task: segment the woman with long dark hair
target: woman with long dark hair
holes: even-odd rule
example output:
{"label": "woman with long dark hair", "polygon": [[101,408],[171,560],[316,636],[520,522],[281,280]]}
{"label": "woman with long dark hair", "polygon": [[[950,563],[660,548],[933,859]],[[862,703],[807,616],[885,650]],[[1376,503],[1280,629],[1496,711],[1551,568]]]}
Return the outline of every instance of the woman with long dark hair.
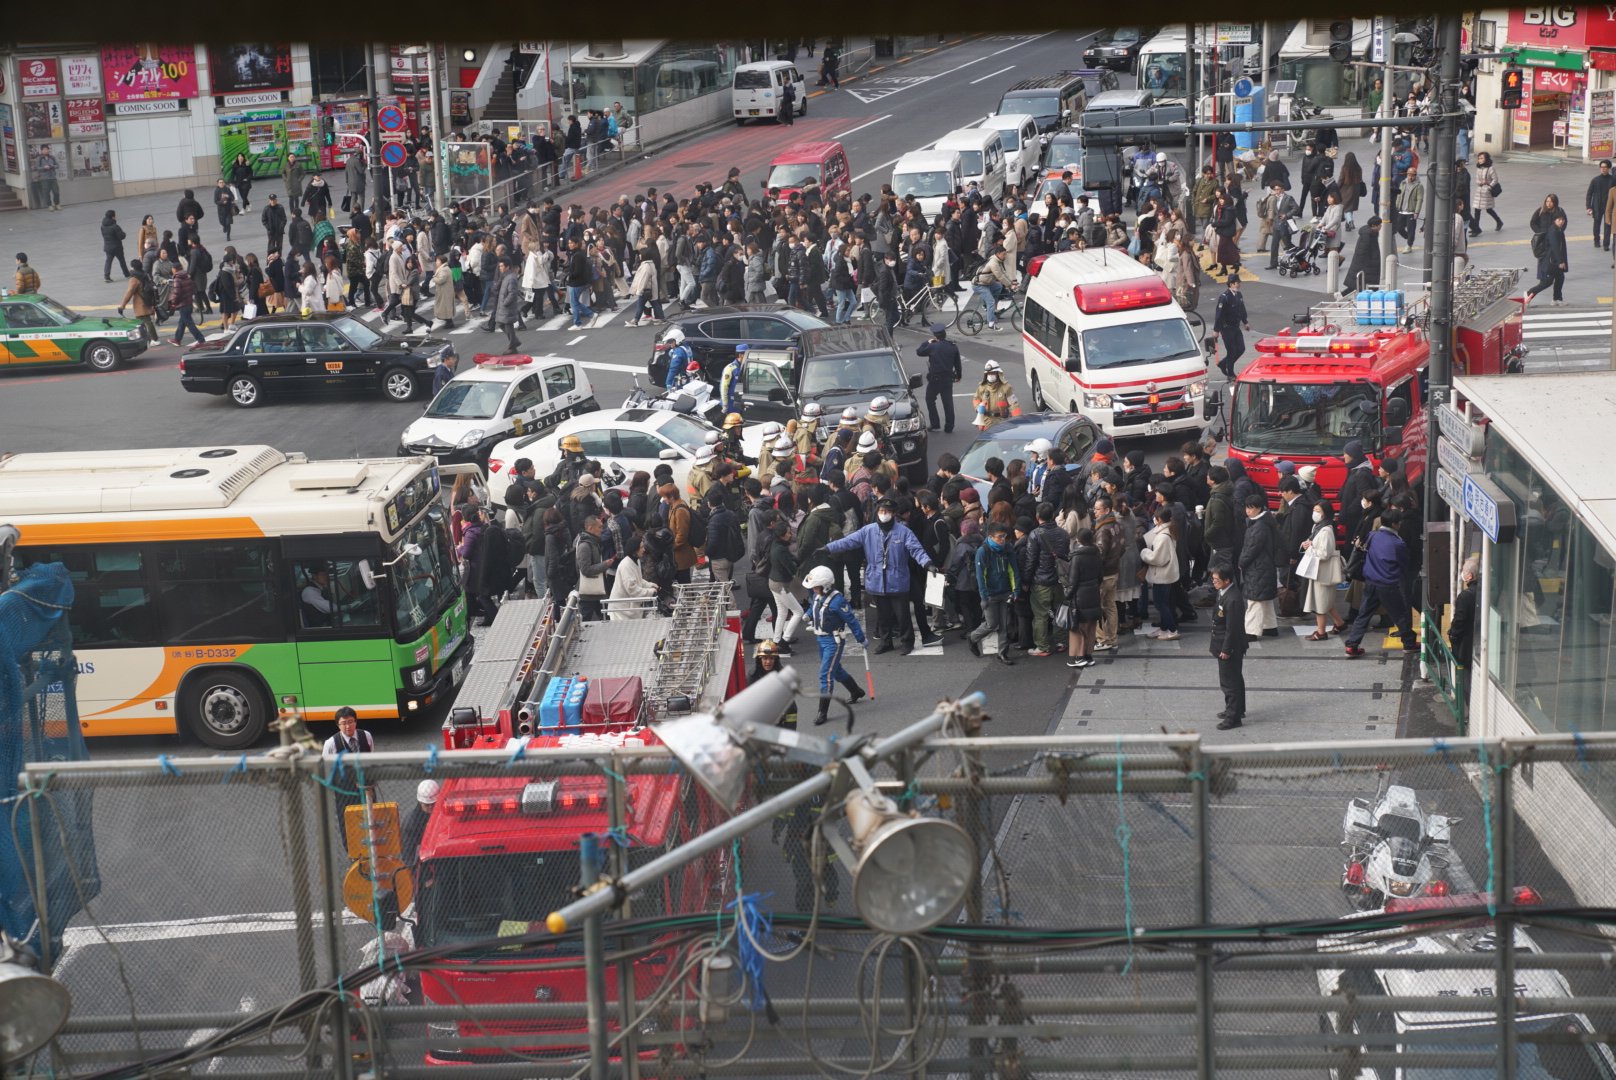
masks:
{"label": "woman with long dark hair", "polygon": [[1070,571],[1067,582],[1066,601],[1068,608],[1068,668],[1082,668],[1092,665],[1097,628],[1101,613],[1101,586],[1103,575],[1103,561],[1094,542],[1093,529],[1083,528],[1078,532],[1071,550]]}
{"label": "woman with long dark hair", "polygon": [[250,193],[254,176],[252,166],[244,153],[238,153],[229,170],[229,182],[235,187],[241,198],[243,211],[250,209]]}

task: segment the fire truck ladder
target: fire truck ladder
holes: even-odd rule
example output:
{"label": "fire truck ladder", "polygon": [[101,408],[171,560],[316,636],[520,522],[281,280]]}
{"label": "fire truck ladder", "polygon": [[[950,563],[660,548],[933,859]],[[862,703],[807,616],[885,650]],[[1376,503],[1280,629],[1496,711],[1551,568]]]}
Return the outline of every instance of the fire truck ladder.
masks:
{"label": "fire truck ladder", "polygon": [[1517,292],[1521,273],[1519,268],[1502,269],[1474,269],[1454,282],[1453,315],[1455,325],[1463,325]]}
{"label": "fire truck ladder", "polygon": [[697,708],[703,692],[717,667],[726,619],[732,605],[732,582],[720,581],[677,586],[672,618],[658,650],[656,666],[646,690],[647,721],[655,722],[664,716]]}

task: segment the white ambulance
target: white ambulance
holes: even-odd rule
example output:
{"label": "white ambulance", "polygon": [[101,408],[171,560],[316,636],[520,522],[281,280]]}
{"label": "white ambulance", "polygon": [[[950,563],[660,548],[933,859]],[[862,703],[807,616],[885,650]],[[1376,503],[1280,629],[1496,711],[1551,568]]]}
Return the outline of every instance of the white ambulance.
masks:
{"label": "white ambulance", "polygon": [[1028,283],[1022,334],[1025,372],[1033,403],[1042,409],[1083,413],[1111,437],[1158,435],[1200,429],[1209,365],[1201,339],[1159,275],[1120,252],[1101,249],[1055,254],[1042,259]]}

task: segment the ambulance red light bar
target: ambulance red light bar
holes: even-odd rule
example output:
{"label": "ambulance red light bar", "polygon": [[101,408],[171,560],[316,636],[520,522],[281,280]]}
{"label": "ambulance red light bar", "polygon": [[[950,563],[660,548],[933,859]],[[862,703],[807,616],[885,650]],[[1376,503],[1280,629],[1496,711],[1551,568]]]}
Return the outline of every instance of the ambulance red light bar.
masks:
{"label": "ambulance red light bar", "polygon": [[[1393,913],[1456,908],[1485,907],[1490,903],[1490,895],[1484,891],[1458,894],[1436,895],[1408,898],[1388,897],[1383,908],[1386,913]],[[1543,902],[1541,895],[1529,886],[1516,886],[1510,894],[1511,902],[1517,906],[1539,905]]]}
{"label": "ambulance red light bar", "polygon": [[1079,310],[1086,314],[1098,314],[1162,306],[1172,302],[1171,292],[1160,278],[1152,277],[1074,286],[1074,298]]}
{"label": "ambulance red light bar", "polygon": [[1260,351],[1276,353],[1292,353],[1318,355],[1331,355],[1373,353],[1377,347],[1374,337],[1360,335],[1346,336],[1320,335],[1302,335],[1300,336],[1266,340],[1259,343]]}

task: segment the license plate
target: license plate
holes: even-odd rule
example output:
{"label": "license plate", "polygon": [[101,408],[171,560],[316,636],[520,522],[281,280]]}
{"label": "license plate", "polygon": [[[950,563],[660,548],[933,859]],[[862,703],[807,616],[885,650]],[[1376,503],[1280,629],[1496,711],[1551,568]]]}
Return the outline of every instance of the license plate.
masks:
{"label": "license plate", "polygon": [[1147,425],[1146,434],[1151,435],[1157,435],[1166,434],[1167,430],[1166,424],[1160,420],[1153,420]]}
{"label": "license plate", "polygon": [[760,115],[760,109],[748,109],[749,115],[756,116]]}

